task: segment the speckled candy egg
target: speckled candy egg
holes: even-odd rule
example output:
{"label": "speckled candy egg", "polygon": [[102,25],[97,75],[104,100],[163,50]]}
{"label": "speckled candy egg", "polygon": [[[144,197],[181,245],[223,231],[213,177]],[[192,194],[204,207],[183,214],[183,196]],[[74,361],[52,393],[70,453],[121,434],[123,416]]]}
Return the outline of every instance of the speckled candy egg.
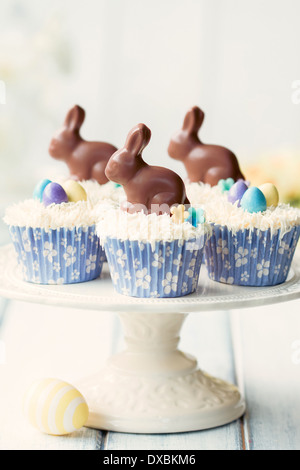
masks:
{"label": "speckled candy egg", "polygon": [[68,197],[69,202],[87,201],[87,195],[85,189],[77,181],[73,180],[68,180],[62,184],[62,186],[66,193]]}
{"label": "speckled candy egg", "polygon": [[256,187],[250,187],[244,194],[241,200],[240,204],[243,209],[251,213],[262,212],[266,210],[267,208],[266,198],[260,189]]}
{"label": "speckled candy egg", "polygon": [[267,205],[268,207],[272,206],[276,207],[278,204],[279,200],[279,196],[278,191],[274,184],[270,183],[266,183],[264,184],[259,186],[259,188],[263,193],[266,199]]}
{"label": "speckled candy egg", "polygon": [[54,378],[46,378],[34,382],[29,388],[25,394],[23,404],[23,409],[25,416],[34,427],[45,433],[52,435],[61,435],[68,434],[84,426],[88,418],[88,407],[84,398],[76,388],[68,383]]}
{"label": "speckled candy egg", "polygon": [[248,187],[246,183],[242,180],[238,180],[229,190],[227,195],[228,201],[232,203],[233,204],[238,201],[238,208],[240,205],[240,201],[242,198],[244,194],[248,189]]}
{"label": "speckled candy egg", "polygon": [[36,186],[33,193],[33,198],[36,199],[40,200],[42,203],[43,197],[43,193],[45,189],[46,186],[50,183],[51,183],[51,180],[47,179],[44,179],[40,181]]}
{"label": "speckled candy egg", "polygon": [[45,206],[55,203],[55,204],[59,204],[68,202],[68,197],[65,191],[61,185],[57,183],[53,182],[50,182],[45,188],[43,194],[43,202]]}

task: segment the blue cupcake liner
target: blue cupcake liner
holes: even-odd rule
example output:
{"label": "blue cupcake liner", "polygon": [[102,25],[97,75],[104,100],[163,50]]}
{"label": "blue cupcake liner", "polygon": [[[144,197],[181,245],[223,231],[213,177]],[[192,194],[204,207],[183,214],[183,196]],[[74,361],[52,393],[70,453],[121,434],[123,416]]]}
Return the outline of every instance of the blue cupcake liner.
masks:
{"label": "blue cupcake liner", "polygon": [[300,226],[296,226],[282,236],[280,230],[272,234],[270,229],[264,231],[257,229],[252,230],[248,229],[239,231],[235,234],[223,226],[212,224],[212,235],[207,241],[204,252],[206,265],[210,279],[220,282],[234,285],[253,286],[271,286],[283,283],[287,278],[300,234]]}
{"label": "blue cupcake liner", "polygon": [[46,230],[41,228],[36,228],[12,226],[9,227],[10,234],[18,257],[18,262],[22,270],[24,281],[41,284],[68,284],[84,282],[95,279],[100,276],[103,264],[104,256],[104,251],[96,234],[96,227],[94,225],[87,227],[80,227],[71,229],[63,228]]}
{"label": "blue cupcake liner", "polygon": [[164,241],[155,242],[155,246],[148,242],[144,243],[137,241],[122,240],[115,238],[106,238],[104,245],[112,280],[114,287],[118,293],[130,296],[144,298],[170,298],[188,295],[196,290],[198,282],[205,240],[204,236],[186,241],[178,240],[168,242]]}

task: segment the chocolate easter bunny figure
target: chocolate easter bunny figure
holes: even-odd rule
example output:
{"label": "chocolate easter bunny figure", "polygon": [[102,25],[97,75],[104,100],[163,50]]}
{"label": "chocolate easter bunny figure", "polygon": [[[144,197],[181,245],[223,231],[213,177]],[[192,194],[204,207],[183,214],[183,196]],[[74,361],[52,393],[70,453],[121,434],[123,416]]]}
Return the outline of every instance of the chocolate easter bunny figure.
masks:
{"label": "chocolate easter bunny figure", "polygon": [[157,166],[149,166],[143,159],[141,154],[150,141],[151,133],[150,129],[144,124],[138,124],[128,134],[124,147],[114,153],[107,164],[105,172],[108,179],[122,185],[127,197],[126,210],[131,213],[141,211],[159,214],[166,213],[170,214],[170,209],[173,205],[184,204],[189,204],[186,194],[184,182],[176,173],[169,169]]}
{"label": "chocolate easter bunny figure", "polygon": [[63,160],[67,165],[69,169],[71,177],[77,180],[87,180],[91,179],[95,180],[100,184],[105,184],[108,180],[105,174],[105,168],[110,156],[118,149],[110,143],[86,141],[80,135],[80,129],[83,123],[85,116],[85,112],[80,106],[76,105],[67,113],[63,127],[57,133],[51,141],[49,148],[49,152],[52,157],[59,160]]}
{"label": "chocolate easter bunny figure", "polygon": [[236,181],[245,177],[241,173],[237,159],[233,152],[224,147],[216,145],[211,145],[202,143],[198,136],[198,132],[204,120],[204,113],[199,107],[195,106],[188,111],[185,117],[182,128],[179,132],[176,133],[169,143],[168,152],[171,158],[182,161],[185,166],[189,182],[202,182],[210,184],[212,186],[216,185],[220,179],[232,178]]}

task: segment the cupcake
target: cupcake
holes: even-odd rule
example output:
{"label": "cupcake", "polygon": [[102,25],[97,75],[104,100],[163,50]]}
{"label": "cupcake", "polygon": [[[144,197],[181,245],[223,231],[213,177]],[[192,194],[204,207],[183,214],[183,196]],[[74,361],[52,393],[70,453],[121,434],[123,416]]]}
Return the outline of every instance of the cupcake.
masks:
{"label": "cupcake", "polygon": [[113,284],[118,293],[130,296],[147,298],[151,297],[163,298],[184,296],[193,293],[197,287],[204,247],[207,234],[205,224],[199,224],[196,228],[189,222],[174,223],[169,214],[146,214],[142,212],[138,212],[131,214],[119,209],[112,209],[98,224],[97,230],[101,235],[101,243],[104,247]]}
{"label": "cupcake", "polygon": [[8,226],[12,241],[15,248],[24,280],[32,283],[49,284],[66,284],[90,281],[100,276],[104,259],[104,251],[100,243],[99,237],[96,232],[97,216],[97,205],[93,205],[87,196],[85,190],[79,183],[70,180],[64,187],[57,183],[44,179],[35,189],[34,198],[23,201],[8,207],[5,212],[4,221]]}
{"label": "cupcake", "polygon": [[100,276],[105,254],[95,229],[98,219],[98,205],[100,204],[103,212],[105,206],[118,206],[122,198],[122,188],[108,180],[105,174],[105,168],[108,161],[117,149],[114,145],[101,141],[88,141],[81,137],[80,130],[85,118],[85,110],[76,104],[67,112],[62,128],[58,130],[50,141],[49,150],[50,157],[65,163],[69,170],[69,176],[42,180],[34,190],[34,197],[9,207],[3,220],[9,225],[9,229],[18,257],[18,261],[26,281],[44,284],[65,284],[89,281]]}
{"label": "cupcake", "polygon": [[[188,213],[185,209],[189,203],[183,180],[174,172],[166,168],[148,165],[142,158],[142,152],[149,143],[151,135],[150,129],[143,124],[138,124],[129,132],[124,146],[111,157],[106,167],[105,173],[109,180],[122,185],[126,199],[120,208],[113,209],[98,222],[97,231],[101,238],[101,242],[104,247],[113,283],[117,292],[136,297],[176,297],[194,292],[197,286],[205,239],[205,225],[200,213]],[[192,223],[185,219],[192,217]]]}
{"label": "cupcake", "polygon": [[300,210],[287,204],[279,203],[278,193],[273,184],[264,184],[259,188],[246,185],[238,181],[228,192],[217,200],[206,201],[204,205],[207,220],[210,224],[212,233],[205,247],[205,261],[209,276],[213,280],[229,284],[248,286],[271,286],[283,283],[287,278],[300,234]]}

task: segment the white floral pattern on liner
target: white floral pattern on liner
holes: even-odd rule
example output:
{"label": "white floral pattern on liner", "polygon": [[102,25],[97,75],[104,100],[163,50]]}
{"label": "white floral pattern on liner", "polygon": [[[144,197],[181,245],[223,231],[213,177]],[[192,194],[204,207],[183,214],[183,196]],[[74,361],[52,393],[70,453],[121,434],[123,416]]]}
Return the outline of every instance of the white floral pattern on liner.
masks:
{"label": "white floral pattern on liner", "polygon": [[[300,226],[293,227],[281,238],[279,230],[276,234],[272,235],[270,230],[262,231],[255,229],[253,231],[240,231],[235,235],[225,227],[219,226],[214,226],[212,235],[205,246],[205,260],[209,276],[213,280],[229,284],[256,286],[276,285],[282,283],[286,280],[299,237],[300,231]],[[249,232],[252,234],[249,238]]]}
{"label": "white floral pattern on liner", "polygon": [[72,230],[60,228],[61,229],[44,231],[40,228],[39,232],[41,236],[36,237],[36,230],[24,227],[9,227],[13,242],[23,274],[24,279],[29,282],[45,284],[62,284],[79,282],[83,282],[94,279],[100,275],[104,259],[104,252],[100,244],[99,239],[95,234],[95,226],[78,228]]}
{"label": "white floral pattern on liner", "polygon": [[[128,295],[136,297],[147,297],[151,298],[176,297],[193,293],[197,287],[203,252],[205,237],[198,244],[192,241],[175,240],[171,242],[156,242],[154,251],[150,243],[143,243],[143,249],[141,250],[139,241],[122,240],[107,237],[104,244],[111,276],[116,291],[124,295]],[[168,256],[163,255],[168,252]]]}

